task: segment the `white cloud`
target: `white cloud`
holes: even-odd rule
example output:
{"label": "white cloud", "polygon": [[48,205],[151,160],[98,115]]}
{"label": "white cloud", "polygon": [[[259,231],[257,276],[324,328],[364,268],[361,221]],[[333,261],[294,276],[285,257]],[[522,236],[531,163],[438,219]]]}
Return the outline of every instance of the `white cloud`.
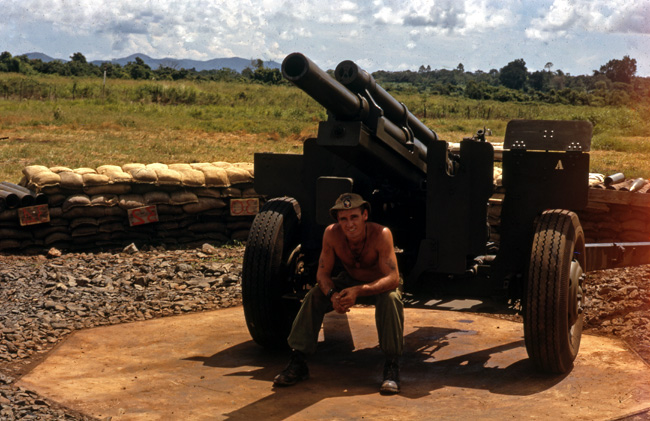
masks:
{"label": "white cloud", "polygon": [[[317,0],[113,0],[106,2],[95,0],[0,0],[4,25],[0,25],[0,44],[15,54],[36,51],[64,58],[80,50],[90,59],[104,59],[142,53],[159,58],[163,57],[203,59],[234,56],[280,60],[290,52],[303,51],[325,69],[344,59],[364,60],[369,70],[417,69],[421,64],[430,64],[435,68],[454,68],[461,61],[467,69],[499,68],[515,58],[544,62],[569,63],[575,68],[561,68],[574,74],[584,71],[588,73],[611,58],[629,54],[637,59],[640,72],[650,73],[650,63],[643,36],[626,34],[650,34],[650,0],[525,0],[442,0],[345,0],[334,2]],[[613,33],[623,34],[615,37],[606,36]]]}
{"label": "white cloud", "polygon": [[376,22],[387,24],[426,27],[430,32],[441,33],[455,32],[459,33],[480,32],[493,28],[512,25],[515,21],[513,11],[514,0],[503,0],[499,1],[487,0],[413,0],[406,2],[390,0],[378,0],[375,4],[382,6],[373,16]]}
{"label": "white cloud", "polygon": [[[221,50],[248,57],[259,51],[269,49],[274,40],[293,42],[312,37],[312,27],[316,25],[325,38],[333,39],[343,32],[351,32],[349,26],[369,27],[382,23],[401,28],[405,26],[423,28],[423,34],[451,32],[464,33],[482,30],[507,21],[508,4],[514,0],[377,0],[345,0],[341,2],[324,2],[320,0],[243,0],[235,2],[228,0],[188,0],[180,2],[173,0],[146,1],[134,0],[114,0],[110,2],[75,0],[23,0],[16,2],[10,0],[6,15],[55,27],[59,33],[71,37],[100,35],[105,38],[112,47],[111,55],[139,52],[153,53],[157,50],[173,51],[178,56],[190,54],[195,58],[199,55]],[[415,49],[417,39],[403,40],[402,44]]]}
{"label": "white cloud", "polygon": [[544,11],[541,17],[533,19],[525,32],[528,37],[545,41],[551,39],[568,35],[572,31],[582,31],[601,33],[623,33],[650,34],[650,0],[554,0],[552,4]]}

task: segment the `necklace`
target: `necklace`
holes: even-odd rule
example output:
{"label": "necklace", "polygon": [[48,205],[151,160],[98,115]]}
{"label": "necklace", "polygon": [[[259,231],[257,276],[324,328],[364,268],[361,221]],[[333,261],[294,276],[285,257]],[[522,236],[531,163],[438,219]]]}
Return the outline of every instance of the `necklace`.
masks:
{"label": "necklace", "polygon": [[363,244],[361,249],[359,252],[355,252],[352,248],[347,237],[346,238],[346,243],[352,254],[353,258],[355,262],[355,266],[356,268],[360,268],[361,264],[361,259],[363,252],[365,249],[367,238],[367,226],[365,226]]}

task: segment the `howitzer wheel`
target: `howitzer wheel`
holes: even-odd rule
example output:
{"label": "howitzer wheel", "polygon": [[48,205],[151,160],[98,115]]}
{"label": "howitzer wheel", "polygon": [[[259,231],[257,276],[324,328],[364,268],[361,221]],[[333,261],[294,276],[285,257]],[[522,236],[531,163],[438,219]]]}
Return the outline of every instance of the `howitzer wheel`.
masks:
{"label": "howitzer wheel", "polygon": [[545,212],[537,219],[532,249],[524,300],[524,332],[526,348],[530,359],[541,371],[551,373],[565,373],[571,370],[579,349],[583,324],[584,287],[585,249],[584,234],[577,215],[572,212],[564,210],[550,210]]}
{"label": "howitzer wheel", "polygon": [[270,199],[255,217],[248,236],[243,260],[242,281],[242,298],[246,322],[253,340],[264,347],[279,348],[287,346],[287,338],[294,318],[299,308],[299,300],[288,300],[283,297],[296,291],[293,281],[298,257],[299,245],[300,210],[296,200],[288,197]]}

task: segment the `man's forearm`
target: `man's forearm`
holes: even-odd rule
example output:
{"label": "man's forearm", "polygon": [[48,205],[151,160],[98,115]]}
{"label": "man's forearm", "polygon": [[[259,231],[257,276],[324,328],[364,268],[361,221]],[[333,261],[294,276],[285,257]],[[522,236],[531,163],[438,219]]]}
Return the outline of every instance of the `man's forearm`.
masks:
{"label": "man's forearm", "polygon": [[358,286],[358,296],[368,296],[380,294],[389,291],[396,289],[399,285],[399,276],[394,274],[390,274],[377,280],[366,284],[362,284]]}
{"label": "man's forearm", "polygon": [[317,282],[320,289],[323,293],[323,294],[327,295],[328,292],[335,287],[333,281],[330,276],[319,275],[318,277],[317,275]]}

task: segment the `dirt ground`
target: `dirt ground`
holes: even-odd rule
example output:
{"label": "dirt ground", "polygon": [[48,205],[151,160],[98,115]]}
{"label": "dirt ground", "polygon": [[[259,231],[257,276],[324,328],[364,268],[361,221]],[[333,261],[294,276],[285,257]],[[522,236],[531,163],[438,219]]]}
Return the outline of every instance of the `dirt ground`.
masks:
{"label": "dirt ground", "polygon": [[[53,347],[75,330],[234,306],[241,304],[241,262],[244,248],[202,248],[178,250],[151,247],[134,253],[65,253],[59,256],[26,256],[0,255],[0,301],[4,304],[0,310],[0,419],[50,419],[83,420],[92,418],[63,408],[31,391],[15,386],[16,381],[46,356]],[[618,338],[650,364],[650,265],[590,273],[587,281],[587,306],[585,312],[585,333]],[[639,414],[628,420],[650,419],[649,414]]]}

